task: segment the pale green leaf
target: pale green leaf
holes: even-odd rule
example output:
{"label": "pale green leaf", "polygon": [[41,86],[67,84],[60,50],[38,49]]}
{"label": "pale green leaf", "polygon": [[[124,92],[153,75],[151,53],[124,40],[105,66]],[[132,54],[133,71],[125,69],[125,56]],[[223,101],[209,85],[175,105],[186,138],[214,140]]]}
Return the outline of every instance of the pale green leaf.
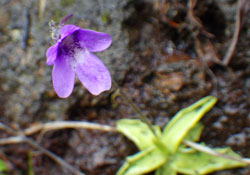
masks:
{"label": "pale green leaf", "polygon": [[7,171],[8,168],[7,167],[6,163],[2,160],[0,158],[0,172]]}
{"label": "pale green leaf", "polygon": [[204,98],[203,98],[194,104],[190,106],[179,111],[169,123],[164,130],[162,138],[162,142],[164,142],[169,150],[173,153],[176,151],[179,145],[187,134],[197,123],[204,115],[206,113],[213,107],[217,100],[215,97],[209,96]]}
{"label": "pale green leaf", "polygon": [[155,170],[161,166],[167,161],[168,157],[168,156],[155,147],[151,147],[132,156],[127,157],[126,161],[122,167],[120,169],[117,174],[118,175],[140,175],[151,172]]}
{"label": "pale green leaf", "polygon": [[[155,135],[150,129],[147,124],[144,123],[139,120],[133,119],[122,119],[117,122],[117,130],[123,134],[135,143],[137,147],[141,150],[143,150],[153,146],[157,139]],[[155,132],[159,137],[161,134],[160,128],[158,126],[154,126]]]}
{"label": "pale green leaf", "polygon": [[198,123],[192,128],[191,129],[187,134],[184,139],[185,140],[194,141],[192,142],[199,141],[200,137],[204,127],[201,123]]}
{"label": "pale green leaf", "polygon": [[[171,165],[178,173],[188,174],[192,175],[199,174],[205,174],[220,170],[228,169],[231,168],[242,167],[246,166],[246,164],[236,161],[220,157],[210,155],[206,153],[197,151],[193,150],[195,151],[190,152],[186,153],[188,152],[183,153],[179,152],[176,153],[175,158]],[[232,151],[230,148],[217,148],[219,149],[214,149],[214,151],[239,158],[240,156]]]}
{"label": "pale green leaf", "polygon": [[177,171],[174,169],[168,164],[165,164],[158,169],[157,170],[155,173],[155,175],[177,175]]}

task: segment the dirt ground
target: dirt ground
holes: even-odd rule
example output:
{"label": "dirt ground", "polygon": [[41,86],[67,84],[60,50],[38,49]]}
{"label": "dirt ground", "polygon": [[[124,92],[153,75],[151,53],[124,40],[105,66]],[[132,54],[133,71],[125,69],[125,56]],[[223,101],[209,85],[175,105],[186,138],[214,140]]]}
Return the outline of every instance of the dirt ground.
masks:
{"label": "dirt ground", "polygon": [[[109,33],[113,36],[113,44],[109,49],[99,55],[110,70],[114,81],[118,83],[120,90],[128,96],[140,108],[143,113],[147,114],[152,122],[163,127],[177,111],[208,95],[215,95],[219,100],[216,106],[206,116],[202,121],[205,127],[201,140],[212,147],[220,147],[229,146],[244,157],[250,157],[250,37],[250,16],[245,5],[241,17],[242,25],[234,53],[228,65],[223,64],[234,34],[238,6],[236,0],[211,0],[197,1],[193,8],[190,0],[84,0],[57,0],[53,1],[37,0],[1,0],[0,5],[0,102],[0,122],[15,129],[23,130],[35,124],[53,121],[67,120],[92,122],[114,126],[116,121],[123,118],[138,118],[138,114],[125,102],[120,97],[114,98],[117,89],[114,85],[112,90],[96,97],[89,94],[78,81],[72,95],[66,99],[59,99],[54,92],[51,82],[51,73],[52,67],[46,66],[45,50],[51,45],[48,22],[53,19],[58,23],[62,17],[68,14],[75,14],[68,22],[83,27]],[[42,137],[39,133],[29,136],[45,148],[59,156],[72,165],[88,175],[114,175],[127,156],[137,152],[136,147],[124,137],[116,133],[87,130],[65,129],[46,133]],[[5,145],[0,147],[0,159],[6,161],[10,169],[9,175],[31,175],[28,171],[33,169],[35,175],[62,175],[70,173],[38,150],[34,149],[26,143]],[[250,167],[217,172],[213,175],[250,175]],[[6,138],[12,135],[0,129],[0,138]]]}

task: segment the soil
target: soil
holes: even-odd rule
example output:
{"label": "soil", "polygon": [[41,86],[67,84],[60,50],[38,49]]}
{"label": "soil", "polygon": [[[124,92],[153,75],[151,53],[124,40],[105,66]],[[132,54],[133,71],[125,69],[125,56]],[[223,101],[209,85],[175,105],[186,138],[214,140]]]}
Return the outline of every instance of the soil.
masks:
{"label": "soil", "polygon": [[[135,113],[131,107],[119,97],[113,98],[117,92],[115,84],[110,91],[97,96],[92,96],[77,82],[73,93],[68,99],[59,99],[54,92],[51,82],[51,73],[52,67],[46,66],[45,50],[54,42],[50,39],[48,22],[53,19],[57,24],[64,15],[75,14],[68,22],[83,27],[109,33],[113,36],[113,44],[109,49],[98,55],[110,69],[114,81],[118,83],[120,90],[130,98],[153,123],[163,127],[177,111],[208,95],[215,95],[219,100],[215,107],[203,118],[202,122],[205,126],[201,141],[212,147],[222,147],[229,146],[235,151],[244,157],[250,157],[250,32],[249,28],[250,24],[249,12],[245,17],[235,52],[229,65],[224,67],[220,62],[226,53],[234,33],[235,17],[238,2],[234,0],[211,0],[199,1],[193,10],[195,19],[199,19],[200,25],[196,23],[188,14],[188,1],[172,0],[125,0],[121,1],[113,0],[61,0],[49,1],[1,0],[0,5],[0,94],[0,122],[14,128],[24,129],[38,123],[65,120],[85,121],[114,126],[116,121],[123,118],[138,118],[139,114]],[[111,175],[115,174],[127,156],[137,152],[135,145],[124,137],[118,134],[89,130],[83,130],[66,129],[48,132],[41,138],[39,134],[30,136],[45,148],[56,154],[72,165],[78,168],[88,175]],[[25,144],[0,146],[0,159],[7,161],[10,171],[6,174],[17,175],[28,174],[30,160],[32,160],[34,174],[45,175],[57,175],[70,174],[47,156]],[[213,175],[250,175],[250,167],[242,168],[217,172]],[[7,132],[1,130],[0,137],[5,138],[9,136]],[[43,12],[42,2],[47,2]]]}

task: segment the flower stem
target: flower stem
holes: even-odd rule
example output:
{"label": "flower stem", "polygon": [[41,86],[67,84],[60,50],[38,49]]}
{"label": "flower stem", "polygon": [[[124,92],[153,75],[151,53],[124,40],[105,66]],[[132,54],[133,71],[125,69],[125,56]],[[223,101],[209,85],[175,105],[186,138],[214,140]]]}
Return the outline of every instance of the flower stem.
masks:
{"label": "flower stem", "polygon": [[155,133],[154,127],[153,129],[153,125],[150,120],[149,120],[147,115],[143,114],[140,108],[134,104],[134,103],[127,95],[123,93],[116,81],[113,80],[113,83],[116,87],[119,92],[120,95],[123,100],[133,109],[135,113],[139,114],[139,116],[142,122],[146,123],[149,128],[153,134],[157,137],[159,136]]}

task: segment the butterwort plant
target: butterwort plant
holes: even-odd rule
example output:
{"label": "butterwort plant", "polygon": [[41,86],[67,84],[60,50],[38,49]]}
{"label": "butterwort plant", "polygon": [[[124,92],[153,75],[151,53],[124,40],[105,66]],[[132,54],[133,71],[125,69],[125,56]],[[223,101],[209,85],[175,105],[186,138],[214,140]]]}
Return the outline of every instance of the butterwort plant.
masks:
{"label": "butterwort plant", "polygon": [[83,29],[77,26],[73,25],[63,25],[58,31],[58,37],[55,44],[49,48],[46,53],[48,65],[53,65],[52,76],[52,80],[54,89],[58,96],[62,98],[67,98],[72,92],[74,87],[75,79],[76,75],[83,85],[90,93],[94,95],[98,95],[104,91],[111,89],[111,79],[110,72],[104,64],[94,53],[103,51],[111,45],[112,41],[112,37],[108,34],[87,29]]}

